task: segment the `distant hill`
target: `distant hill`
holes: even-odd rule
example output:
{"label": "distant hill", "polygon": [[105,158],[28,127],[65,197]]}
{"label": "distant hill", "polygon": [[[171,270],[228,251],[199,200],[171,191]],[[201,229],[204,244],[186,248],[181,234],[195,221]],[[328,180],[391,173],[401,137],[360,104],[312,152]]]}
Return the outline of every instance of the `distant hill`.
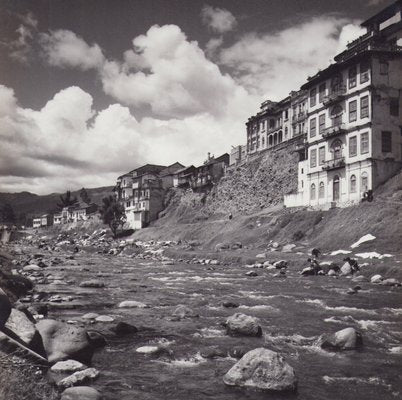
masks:
{"label": "distant hill", "polygon": [[[0,208],[4,203],[9,203],[13,208],[14,212],[17,216],[21,214],[26,214],[27,217],[31,217],[37,215],[49,212],[53,212],[57,211],[57,203],[59,202],[61,193],[54,193],[46,195],[38,195],[28,192],[20,192],[18,193],[0,193]],[[108,187],[92,188],[85,188],[92,202],[100,205],[102,202],[102,198],[113,193],[112,192],[113,186],[106,186]],[[73,196],[79,198],[79,190],[71,192]]]}

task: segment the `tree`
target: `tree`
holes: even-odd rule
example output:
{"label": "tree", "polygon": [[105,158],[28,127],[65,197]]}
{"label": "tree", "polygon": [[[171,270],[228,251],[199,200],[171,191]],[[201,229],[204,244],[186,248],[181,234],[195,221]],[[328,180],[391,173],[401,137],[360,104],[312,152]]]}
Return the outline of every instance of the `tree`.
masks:
{"label": "tree", "polygon": [[12,207],[9,203],[5,203],[2,207],[0,211],[0,217],[2,222],[7,222],[14,223],[16,219],[14,211]]}
{"label": "tree", "polygon": [[68,190],[63,198],[63,195],[60,195],[60,203],[57,203],[57,206],[61,209],[65,207],[71,206],[76,204],[78,201],[76,197],[72,197],[70,190],[69,192]]}
{"label": "tree", "polygon": [[82,188],[80,191],[80,197],[82,201],[88,205],[91,204],[91,199],[88,194],[88,193],[85,188]]}
{"label": "tree", "polygon": [[126,217],[124,207],[116,200],[115,196],[111,195],[102,199],[103,203],[100,212],[102,217],[103,223],[107,224],[110,228],[112,232],[114,237],[116,237],[117,232],[119,228],[123,226],[126,221]]}

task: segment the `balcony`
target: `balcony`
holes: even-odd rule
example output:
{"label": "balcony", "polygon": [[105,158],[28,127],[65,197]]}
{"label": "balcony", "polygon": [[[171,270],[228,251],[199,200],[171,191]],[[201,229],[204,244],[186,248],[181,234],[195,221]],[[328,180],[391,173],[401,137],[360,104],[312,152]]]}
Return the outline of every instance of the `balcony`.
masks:
{"label": "balcony", "polygon": [[342,134],[346,132],[346,128],[345,124],[341,124],[333,126],[326,128],[322,134],[323,137],[325,138],[329,138],[334,137],[338,135]]}
{"label": "balcony", "polygon": [[292,116],[292,123],[297,123],[303,121],[307,118],[307,113],[304,111],[302,111]]}
{"label": "balcony", "polygon": [[339,158],[333,159],[332,160],[324,161],[324,163],[322,167],[322,169],[326,171],[333,170],[341,168],[345,166],[345,158],[343,157]]}
{"label": "balcony", "polygon": [[347,85],[343,85],[338,88],[337,89],[332,91],[329,95],[324,96],[323,100],[323,104],[326,106],[330,106],[330,105],[340,101],[345,97],[347,91],[346,86]]}

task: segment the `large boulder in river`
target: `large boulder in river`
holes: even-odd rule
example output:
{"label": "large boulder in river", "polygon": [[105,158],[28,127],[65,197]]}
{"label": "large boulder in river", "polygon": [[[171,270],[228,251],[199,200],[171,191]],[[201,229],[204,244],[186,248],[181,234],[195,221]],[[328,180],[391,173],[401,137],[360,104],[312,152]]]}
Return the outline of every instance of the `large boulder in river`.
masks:
{"label": "large boulder in river", "polygon": [[340,271],[341,271],[341,275],[343,275],[343,276],[352,274],[353,271],[351,265],[350,266],[349,262],[345,262],[341,268]]}
{"label": "large boulder in river", "polygon": [[339,331],[331,335],[324,335],[321,339],[321,344],[320,344],[323,349],[335,351],[348,350],[352,350],[357,348],[362,345],[362,337],[360,333],[353,328],[349,327]]}
{"label": "large boulder in river", "polygon": [[174,311],[173,312],[173,317],[176,319],[192,318],[199,317],[199,315],[193,310],[187,306],[185,305],[178,305]]}
{"label": "large boulder in river", "polygon": [[261,390],[272,391],[294,391],[297,387],[297,380],[293,368],[277,353],[265,348],[257,348],[246,353],[226,374],[223,379],[224,383],[231,386],[249,387]]}
{"label": "large boulder in river", "polygon": [[58,321],[49,319],[45,319],[38,322],[36,326],[42,338],[44,348],[50,363],[54,363],[58,361],[69,359],[73,359],[87,363],[91,360],[94,348],[87,333],[84,329]]}
{"label": "large boulder in river", "polygon": [[238,336],[236,335],[243,336],[262,336],[262,331],[261,327],[257,318],[240,313],[236,313],[228,318],[225,323],[226,328],[228,335]]}
{"label": "large boulder in river", "polygon": [[64,390],[61,396],[61,400],[102,400],[102,395],[95,389],[91,387],[87,386],[75,386],[77,387],[66,388],[68,389]]}
{"label": "large boulder in river", "polygon": [[11,308],[11,303],[8,297],[2,289],[0,287],[0,329],[4,326],[10,315],[12,307]]}

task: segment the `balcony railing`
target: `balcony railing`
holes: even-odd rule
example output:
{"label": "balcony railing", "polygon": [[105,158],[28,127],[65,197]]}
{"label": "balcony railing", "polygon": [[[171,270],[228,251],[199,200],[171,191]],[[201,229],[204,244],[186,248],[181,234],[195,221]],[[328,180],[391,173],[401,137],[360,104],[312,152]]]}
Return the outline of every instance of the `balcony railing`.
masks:
{"label": "balcony railing", "polygon": [[323,104],[326,106],[342,100],[346,94],[347,91],[346,86],[347,85],[343,85],[341,86],[335,90],[331,91],[332,92],[328,95],[324,96],[323,100]]}
{"label": "balcony railing", "polygon": [[345,166],[345,158],[343,157],[339,158],[333,159],[332,160],[324,161],[324,163],[322,167],[322,169],[327,171],[336,169],[341,168]]}
{"label": "balcony railing", "polygon": [[342,134],[346,132],[346,128],[345,124],[341,124],[337,125],[326,128],[322,134],[322,135],[324,138],[328,138],[336,136]]}
{"label": "balcony railing", "polygon": [[292,121],[293,123],[297,123],[297,122],[305,120],[307,116],[307,113],[304,111],[302,111],[292,116]]}

